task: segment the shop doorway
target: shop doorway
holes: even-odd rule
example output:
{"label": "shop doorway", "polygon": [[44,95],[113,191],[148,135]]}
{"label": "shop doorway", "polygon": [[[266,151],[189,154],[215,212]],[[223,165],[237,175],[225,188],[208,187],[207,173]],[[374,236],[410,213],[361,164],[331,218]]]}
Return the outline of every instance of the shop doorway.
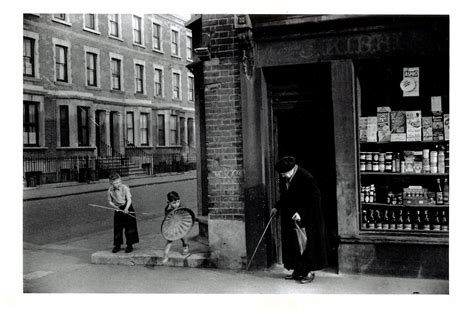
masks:
{"label": "shop doorway", "polygon": [[[274,162],[283,156],[292,155],[297,159],[297,163],[309,171],[315,178],[321,191],[322,204],[325,212],[326,226],[329,237],[330,247],[329,259],[331,267],[337,267],[337,247],[338,243],[337,230],[337,212],[334,131],[330,63],[325,64],[299,65],[269,69],[264,72],[266,78],[268,99],[271,107],[271,114],[273,130],[271,145],[273,145],[272,154]],[[277,248],[277,260],[281,263],[281,254],[279,249],[280,235],[276,235],[275,244]],[[278,192],[273,192],[274,200],[278,199]],[[277,188],[276,183],[272,188]]]}

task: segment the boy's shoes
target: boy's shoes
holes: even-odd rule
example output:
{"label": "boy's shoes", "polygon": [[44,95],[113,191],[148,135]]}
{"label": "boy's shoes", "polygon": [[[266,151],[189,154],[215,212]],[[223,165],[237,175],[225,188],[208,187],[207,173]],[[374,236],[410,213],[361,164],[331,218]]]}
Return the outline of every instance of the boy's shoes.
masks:
{"label": "boy's shoes", "polygon": [[133,251],[133,247],[130,245],[128,245],[125,250],[125,253],[129,253]]}
{"label": "boy's shoes", "polygon": [[309,272],[306,276],[301,279],[300,283],[304,284],[309,283],[313,281],[315,277],[315,274],[313,272]]}
{"label": "boy's shoes", "polygon": [[114,246],[113,250],[112,248],[112,253],[116,253],[121,250],[120,246]]}
{"label": "boy's shoes", "polygon": [[301,275],[295,274],[295,272],[292,272],[294,273],[285,276],[284,279],[287,280],[300,280],[304,277]]}
{"label": "boy's shoes", "polygon": [[186,255],[189,254],[189,245],[185,245],[187,246],[183,246],[182,253],[181,251],[182,255]]}

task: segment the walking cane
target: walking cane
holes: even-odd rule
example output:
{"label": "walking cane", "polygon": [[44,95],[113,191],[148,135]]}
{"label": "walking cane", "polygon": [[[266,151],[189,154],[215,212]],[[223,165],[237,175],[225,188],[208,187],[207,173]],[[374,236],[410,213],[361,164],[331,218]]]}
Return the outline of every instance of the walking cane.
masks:
{"label": "walking cane", "polygon": [[266,232],[273,218],[276,214],[276,212],[274,212],[270,217],[268,222],[260,238],[259,242],[258,242],[256,247],[250,259],[248,265],[247,263],[246,271],[248,271],[248,270],[260,244],[261,243]]}

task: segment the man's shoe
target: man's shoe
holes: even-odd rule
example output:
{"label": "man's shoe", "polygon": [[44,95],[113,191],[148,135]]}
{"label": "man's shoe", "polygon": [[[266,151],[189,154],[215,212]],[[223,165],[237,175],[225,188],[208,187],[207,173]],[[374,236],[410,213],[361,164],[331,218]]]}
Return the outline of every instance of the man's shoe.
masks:
{"label": "man's shoe", "polygon": [[112,249],[112,253],[116,253],[121,250],[120,246],[116,246]]}
{"label": "man's shoe", "polygon": [[286,280],[298,280],[302,279],[302,276],[298,275],[295,275],[294,273],[292,274],[287,275],[283,278]]}
{"label": "man's shoe", "polygon": [[313,281],[315,277],[315,274],[311,272],[309,273],[304,277],[300,280],[300,283],[304,284],[309,283]]}
{"label": "man's shoe", "polygon": [[127,246],[125,250],[125,253],[129,253],[133,251],[133,247],[131,246]]}

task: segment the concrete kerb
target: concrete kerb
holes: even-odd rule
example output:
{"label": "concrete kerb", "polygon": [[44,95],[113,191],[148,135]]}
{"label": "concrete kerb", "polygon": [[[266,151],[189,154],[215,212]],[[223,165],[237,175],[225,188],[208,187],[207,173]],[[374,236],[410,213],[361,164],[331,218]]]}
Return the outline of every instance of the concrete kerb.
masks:
{"label": "concrete kerb", "polygon": [[[44,199],[89,193],[100,192],[105,191],[108,180],[104,179],[93,183],[82,184],[80,183],[70,183],[66,184],[62,183],[42,186],[34,188],[24,188],[23,193],[23,201],[30,201]],[[169,183],[178,182],[196,179],[196,172],[187,172],[182,174],[162,174],[158,176],[140,177],[123,177],[124,180],[130,188],[164,183]]]}

